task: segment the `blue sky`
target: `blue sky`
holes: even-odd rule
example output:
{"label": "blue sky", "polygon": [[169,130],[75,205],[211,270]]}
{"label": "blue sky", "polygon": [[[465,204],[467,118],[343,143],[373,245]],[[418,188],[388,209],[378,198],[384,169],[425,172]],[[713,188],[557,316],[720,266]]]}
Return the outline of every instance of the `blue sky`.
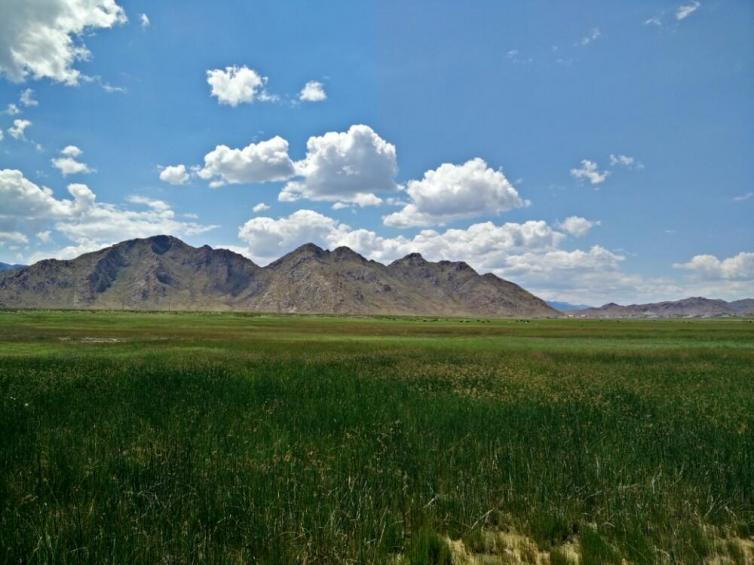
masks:
{"label": "blue sky", "polygon": [[754,295],[754,8],[749,1],[602,2],[402,1],[362,2],[174,2],[33,0],[2,3],[0,14],[0,262],[30,262],[47,257],[67,258],[125,239],[168,232],[190,243],[229,247],[263,264],[309,240],[327,247],[345,245],[384,263],[416,250],[431,259],[461,260],[519,283],[546,298],[593,304],[680,298],[694,293],[731,299]]}

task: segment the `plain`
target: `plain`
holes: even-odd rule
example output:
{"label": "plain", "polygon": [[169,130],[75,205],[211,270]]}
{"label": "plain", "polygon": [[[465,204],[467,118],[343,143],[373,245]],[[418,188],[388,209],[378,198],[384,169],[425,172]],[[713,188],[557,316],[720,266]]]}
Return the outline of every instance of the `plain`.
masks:
{"label": "plain", "polygon": [[0,311],[0,561],[5,562],[451,562],[532,562],[635,563],[726,561],[744,563],[754,556],[754,328],[752,320],[668,321],[495,320],[420,318],[356,318],[217,314]]}

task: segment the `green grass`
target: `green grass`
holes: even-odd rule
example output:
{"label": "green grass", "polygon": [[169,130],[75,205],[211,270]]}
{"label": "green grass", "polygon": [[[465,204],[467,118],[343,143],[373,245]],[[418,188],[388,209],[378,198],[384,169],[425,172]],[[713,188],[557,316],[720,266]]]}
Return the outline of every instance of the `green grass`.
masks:
{"label": "green grass", "polygon": [[532,322],[417,318],[413,319],[103,312],[0,312],[0,562],[324,562],[448,562],[448,539],[474,539],[477,533],[513,530],[531,538],[557,562],[564,542],[578,543],[585,562],[699,562],[724,548],[735,562],[742,560],[734,538],[748,538],[754,531],[754,324],[747,320],[650,322],[555,320]]}

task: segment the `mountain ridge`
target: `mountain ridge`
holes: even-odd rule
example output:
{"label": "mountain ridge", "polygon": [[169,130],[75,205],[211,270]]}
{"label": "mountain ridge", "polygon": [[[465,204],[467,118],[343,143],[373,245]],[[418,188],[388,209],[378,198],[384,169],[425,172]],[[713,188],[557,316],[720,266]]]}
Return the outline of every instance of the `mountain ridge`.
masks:
{"label": "mountain ridge", "polygon": [[754,299],[745,299],[727,302],[720,299],[713,299],[697,296],[671,301],[641,304],[620,305],[612,302],[599,307],[586,308],[567,312],[568,317],[607,319],[625,319],[635,318],[639,319],[694,318],[707,318],[731,316],[754,315]]}
{"label": "mountain ridge", "polygon": [[555,317],[560,314],[537,297],[515,284],[488,273],[481,275],[464,262],[429,262],[416,252],[386,265],[366,258],[346,246],[326,250],[312,243],[302,245],[264,267],[233,251],[206,246],[194,247],[172,236],[162,235],[129,240],[68,260],[46,259],[28,267],[0,273],[0,308],[63,308],[185,310],[225,310],[281,313],[378,314],[507,317]]}

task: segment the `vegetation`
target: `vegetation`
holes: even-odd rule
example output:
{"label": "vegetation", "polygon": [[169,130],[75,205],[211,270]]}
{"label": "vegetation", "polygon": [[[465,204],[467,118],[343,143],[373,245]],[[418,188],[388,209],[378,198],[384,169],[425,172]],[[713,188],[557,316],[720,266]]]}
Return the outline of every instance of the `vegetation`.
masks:
{"label": "vegetation", "polygon": [[754,526],[754,325],[749,321],[642,321],[402,319],[106,312],[0,312],[0,562],[382,562],[447,563],[482,556],[503,560],[600,563],[700,562],[718,555],[742,564],[752,557]]}

